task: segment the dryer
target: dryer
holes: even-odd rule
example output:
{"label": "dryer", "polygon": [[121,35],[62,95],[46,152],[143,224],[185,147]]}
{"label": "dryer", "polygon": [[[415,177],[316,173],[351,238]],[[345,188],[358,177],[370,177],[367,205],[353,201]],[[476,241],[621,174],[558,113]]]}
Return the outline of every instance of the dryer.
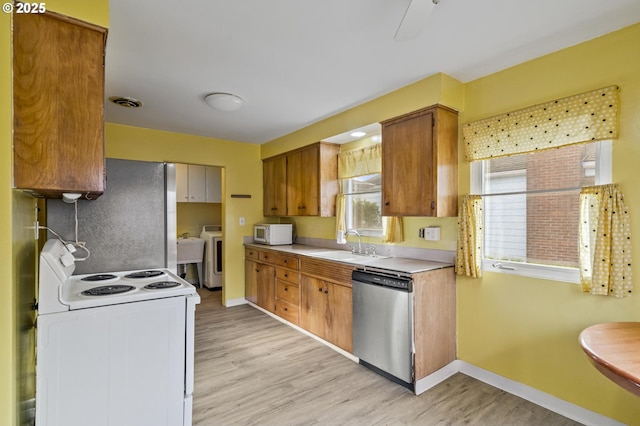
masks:
{"label": "dryer", "polygon": [[222,285],[222,227],[219,225],[204,225],[200,237],[200,238],[205,240],[204,276],[204,285],[211,290],[214,289],[220,289]]}

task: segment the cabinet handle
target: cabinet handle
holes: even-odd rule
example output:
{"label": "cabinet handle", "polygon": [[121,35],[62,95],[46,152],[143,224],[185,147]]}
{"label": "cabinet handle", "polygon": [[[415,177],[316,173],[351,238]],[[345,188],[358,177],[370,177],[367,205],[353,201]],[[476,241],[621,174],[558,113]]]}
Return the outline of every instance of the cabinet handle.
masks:
{"label": "cabinet handle", "polygon": [[277,207],[273,207],[272,206],[271,211],[276,211],[277,209]]}
{"label": "cabinet handle", "polygon": [[390,201],[386,201],[385,204],[385,206],[390,206]]}
{"label": "cabinet handle", "polygon": [[435,209],[435,201],[432,201],[431,204],[431,209]]}
{"label": "cabinet handle", "polygon": [[288,311],[288,307],[287,309],[285,306],[284,311]]}
{"label": "cabinet handle", "polygon": [[255,272],[260,272],[259,269],[255,269]]}
{"label": "cabinet handle", "polygon": [[328,294],[328,290],[325,290],[324,293],[327,294]]}
{"label": "cabinet handle", "polygon": [[284,277],[287,278],[288,278],[288,274],[284,274]]}
{"label": "cabinet handle", "polygon": [[289,262],[287,261],[289,260],[285,259],[284,258],[283,263],[287,264]]}
{"label": "cabinet handle", "polygon": [[319,288],[319,292],[322,292],[324,290],[321,288]]}
{"label": "cabinet handle", "polygon": [[288,291],[288,288],[286,287],[285,286],[284,291]]}

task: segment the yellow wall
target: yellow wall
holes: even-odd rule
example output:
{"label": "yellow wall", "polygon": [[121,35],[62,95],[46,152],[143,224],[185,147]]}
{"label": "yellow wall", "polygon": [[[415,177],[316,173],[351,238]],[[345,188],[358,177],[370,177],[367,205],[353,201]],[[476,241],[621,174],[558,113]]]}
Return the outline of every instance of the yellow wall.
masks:
{"label": "yellow wall", "polygon": [[6,236],[11,235],[12,199],[11,183],[12,179],[12,138],[11,107],[12,103],[11,92],[11,16],[1,12],[0,17],[0,199],[5,201],[0,202],[0,235],[4,236],[0,241],[0,258],[2,262],[0,269],[0,285],[2,289],[0,300],[0,342],[0,425],[13,425],[16,421],[16,370],[15,341],[16,315],[14,299],[15,293],[13,262],[7,259],[12,259],[12,240]]}
{"label": "yellow wall", "polygon": [[[11,33],[10,14],[0,13],[0,201],[0,232],[4,237],[0,243],[0,257],[3,261],[0,276],[2,295],[0,299],[0,361],[0,425],[15,425],[20,422],[19,403],[21,399],[32,398],[34,390],[34,333],[29,327],[33,320],[33,313],[30,309],[35,287],[35,275],[37,259],[33,234],[33,220],[35,213],[35,200],[19,191],[12,189],[12,126]],[[51,0],[46,2],[47,9],[108,27],[108,0],[100,0],[89,2],[82,0]]]}
{"label": "yellow wall", "polygon": [[[578,344],[578,335],[583,328],[596,323],[614,321],[640,321],[640,294],[621,299],[581,294],[577,284],[524,278],[487,272],[482,280],[458,279],[458,355],[460,359],[625,423],[640,425],[640,405],[638,399],[605,378],[592,367]],[[461,118],[462,123],[613,84],[619,85],[621,94],[620,137],[613,144],[613,181],[619,183],[632,216],[631,232],[637,237],[640,230],[640,189],[637,170],[640,156],[640,23],[625,29],[508,69],[466,84],[466,103]],[[469,192],[469,164],[460,161],[460,194]],[[640,272],[637,261],[633,266],[637,292],[640,293]],[[634,259],[640,259],[640,239],[633,238]]]}
{"label": "yellow wall", "polygon": [[[253,229],[252,224],[262,221],[262,165],[259,145],[215,139],[198,136],[175,133],[107,123],[106,130],[106,145],[107,157],[145,161],[162,161],[220,166],[225,168],[223,183],[223,204],[222,221],[224,241],[224,255],[223,264],[224,278],[223,301],[244,297],[244,258],[243,237],[252,235]],[[231,198],[231,194],[250,194],[251,198]],[[239,219],[242,215],[245,219],[245,225],[239,226]]]}
{"label": "yellow wall", "polygon": [[204,225],[217,225],[222,223],[222,203],[177,203],[177,223],[176,232],[178,236],[188,232],[193,237],[198,237]]}

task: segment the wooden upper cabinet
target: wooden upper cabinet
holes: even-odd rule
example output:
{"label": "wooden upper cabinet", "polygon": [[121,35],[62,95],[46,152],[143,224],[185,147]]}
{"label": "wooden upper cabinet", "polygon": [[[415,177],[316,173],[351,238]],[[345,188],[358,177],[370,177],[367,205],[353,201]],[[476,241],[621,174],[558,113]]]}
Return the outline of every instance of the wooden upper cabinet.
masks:
{"label": "wooden upper cabinet", "polygon": [[84,198],[94,198],[103,193],[105,185],[104,104],[104,57],[107,29],[54,13],[49,12],[42,14],[13,14],[13,77],[14,187],[27,190],[39,195],[51,198],[60,198],[63,192],[82,193]]}
{"label": "wooden upper cabinet", "polygon": [[[335,198],[338,192],[337,165],[337,157],[340,147],[334,144],[320,142],[267,159],[263,161],[264,216],[335,216]],[[282,189],[283,175],[285,184]]]}
{"label": "wooden upper cabinet", "polygon": [[382,128],[382,195],[383,203],[382,216],[435,216],[440,217],[457,216],[457,159],[458,127],[457,112],[444,106],[436,105],[381,122]]}
{"label": "wooden upper cabinet", "polygon": [[286,180],[287,172],[287,156],[283,156],[263,161],[263,186],[264,190],[263,199],[263,212],[264,216],[287,216],[287,184]]}
{"label": "wooden upper cabinet", "polygon": [[320,164],[318,160],[319,156],[319,150],[315,145],[314,147],[295,152],[287,156],[287,215],[292,216],[315,216],[320,215],[319,206],[319,187],[320,179],[319,174]]}

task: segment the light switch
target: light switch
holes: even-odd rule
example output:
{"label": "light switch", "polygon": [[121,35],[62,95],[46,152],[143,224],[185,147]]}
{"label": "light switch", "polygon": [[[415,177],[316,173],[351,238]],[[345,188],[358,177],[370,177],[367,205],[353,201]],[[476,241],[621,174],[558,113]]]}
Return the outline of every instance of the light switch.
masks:
{"label": "light switch", "polygon": [[244,226],[245,224],[245,218],[243,217],[239,217],[239,222],[240,226]]}

